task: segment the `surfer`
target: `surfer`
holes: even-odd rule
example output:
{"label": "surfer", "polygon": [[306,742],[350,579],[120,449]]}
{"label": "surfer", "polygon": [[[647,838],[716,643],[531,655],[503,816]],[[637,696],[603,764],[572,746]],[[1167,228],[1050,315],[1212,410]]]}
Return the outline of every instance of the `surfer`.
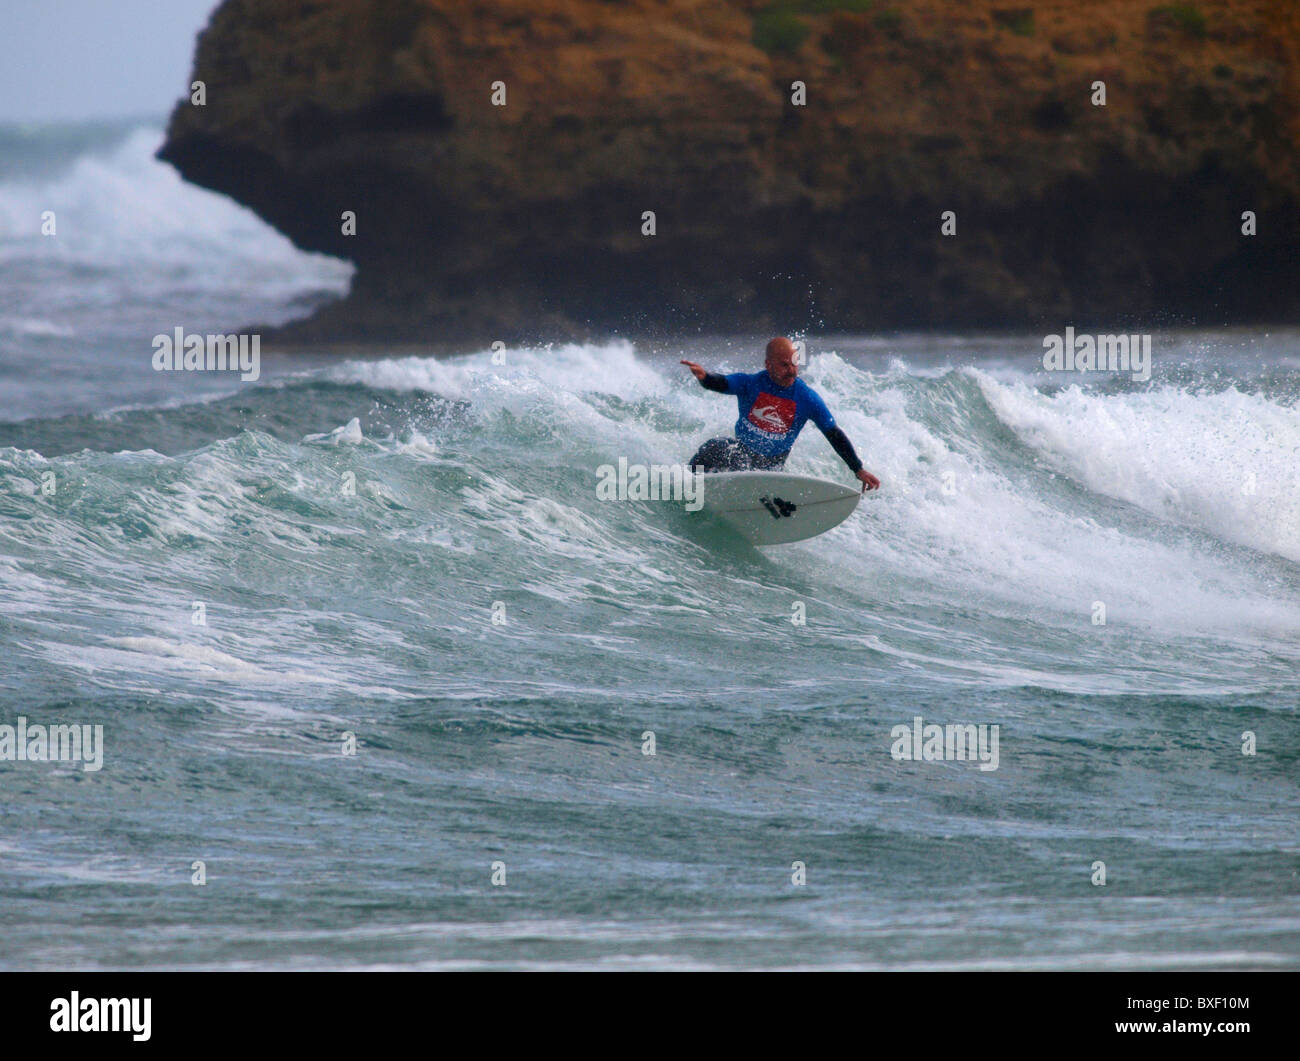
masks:
{"label": "surfer", "polygon": [[811,419],[863,485],[863,491],[879,488],[881,480],[864,469],[848,437],[836,424],[823,399],[797,376],[798,369],[795,346],[788,338],[778,337],[766,344],[765,370],[755,374],[738,373],[723,375],[710,373],[697,363],[682,360],[705,389],[737,396],[739,409],[734,438],[719,437],[706,441],[687,465],[701,472],[781,469],[796,438],[807,420]]}

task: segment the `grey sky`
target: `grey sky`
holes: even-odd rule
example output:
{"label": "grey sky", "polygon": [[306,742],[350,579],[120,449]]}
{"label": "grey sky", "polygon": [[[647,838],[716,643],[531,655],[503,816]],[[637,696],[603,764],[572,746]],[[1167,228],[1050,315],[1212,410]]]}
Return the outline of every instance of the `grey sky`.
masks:
{"label": "grey sky", "polygon": [[162,115],[186,92],[196,37],[219,0],[0,0],[0,122],[36,122]]}

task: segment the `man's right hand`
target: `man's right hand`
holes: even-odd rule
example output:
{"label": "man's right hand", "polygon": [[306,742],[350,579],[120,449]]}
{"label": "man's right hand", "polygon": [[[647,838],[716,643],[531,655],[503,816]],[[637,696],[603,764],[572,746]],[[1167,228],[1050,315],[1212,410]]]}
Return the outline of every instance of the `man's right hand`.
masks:
{"label": "man's right hand", "polygon": [[707,374],[706,370],[700,365],[694,362],[682,359],[680,363],[688,367],[697,380],[702,382]]}

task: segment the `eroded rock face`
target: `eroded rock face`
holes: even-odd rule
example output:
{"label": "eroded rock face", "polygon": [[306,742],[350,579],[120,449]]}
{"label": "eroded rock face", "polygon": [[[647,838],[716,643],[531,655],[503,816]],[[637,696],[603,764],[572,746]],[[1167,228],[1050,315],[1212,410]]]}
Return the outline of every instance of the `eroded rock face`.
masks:
{"label": "eroded rock face", "polygon": [[[734,0],[225,0],[199,39],[193,78],[206,82],[207,106],[177,105],[161,155],[191,180],[244,202],[302,247],[347,257],[359,265],[352,295],[294,330],[303,337],[538,340],[612,330],[632,334],[934,326],[1161,323],[1300,318],[1300,81],[1300,6],[1285,0],[1213,0],[1165,5],[1119,0],[988,3],[981,0],[791,0],[777,4]],[[1259,235],[1242,236],[1242,211],[1257,213]],[[941,213],[956,212],[957,236],[940,235]],[[342,212],[356,211],[356,236],[342,235]],[[806,83],[807,106],[791,103],[793,81]],[[643,211],[654,211],[657,235],[642,235]],[[1105,81],[1107,106],[1092,105],[1095,81]],[[506,106],[493,106],[493,82],[505,84]]]}

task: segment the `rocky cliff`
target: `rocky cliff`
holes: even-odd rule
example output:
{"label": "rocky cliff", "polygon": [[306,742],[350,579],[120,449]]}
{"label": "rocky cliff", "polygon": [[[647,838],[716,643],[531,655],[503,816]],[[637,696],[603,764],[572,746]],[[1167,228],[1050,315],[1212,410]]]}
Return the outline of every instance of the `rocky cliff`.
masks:
{"label": "rocky cliff", "polygon": [[[162,153],[186,178],[244,202],[301,246],[352,259],[359,268],[351,296],[294,329],[304,338],[541,339],[612,330],[629,334],[934,326],[1166,323],[1300,318],[1300,5],[1291,0],[1038,0],[225,0],[199,38],[192,77],[206,84],[206,105],[177,104]],[[1244,210],[1257,214],[1258,235],[1241,234]],[[956,212],[956,235],[941,235],[942,212]],[[343,234],[343,212],[356,212],[356,235]],[[655,235],[643,234],[644,212],[654,211]],[[806,104],[793,102],[794,81],[806,85]]]}

